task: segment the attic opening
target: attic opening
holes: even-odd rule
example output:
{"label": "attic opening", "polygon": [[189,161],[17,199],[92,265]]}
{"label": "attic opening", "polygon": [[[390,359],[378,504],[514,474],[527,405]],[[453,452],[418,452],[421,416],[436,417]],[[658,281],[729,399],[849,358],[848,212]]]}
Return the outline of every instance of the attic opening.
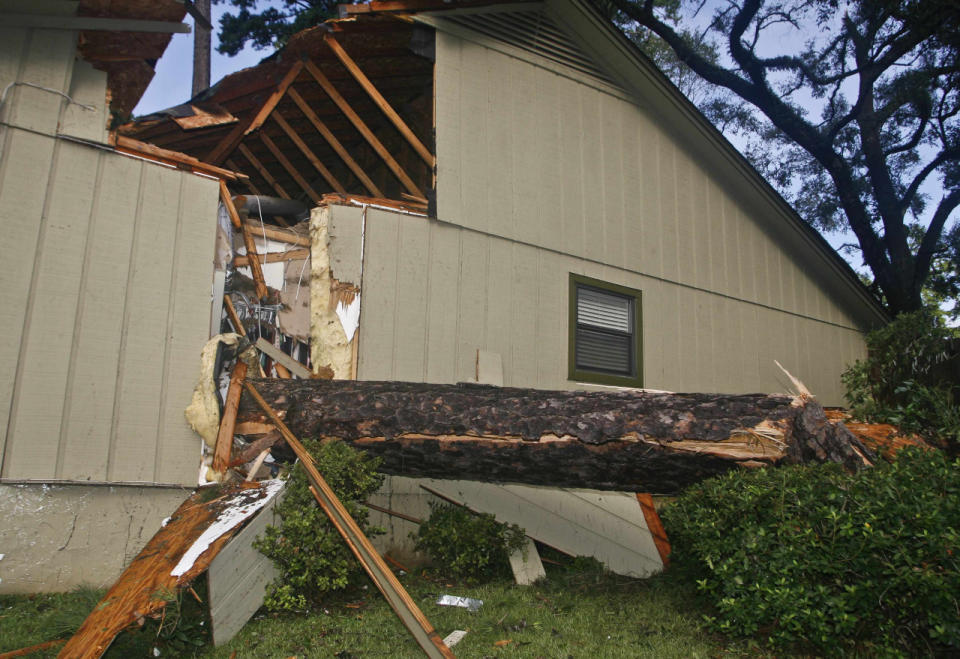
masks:
{"label": "attic opening", "polygon": [[[254,67],[234,73],[185,104],[144,117],[119,129],[123,135],[176,151],[248,176],[230,184],[231,193],[263,195],[301,201],[312,208],[330,193],[397,200],[427,208],[434,190],[434,30],[391,16],[360,16],[334,20],[295,35],[283,50]],[[284,226],[283,218],[263,217],[265,221]]]}

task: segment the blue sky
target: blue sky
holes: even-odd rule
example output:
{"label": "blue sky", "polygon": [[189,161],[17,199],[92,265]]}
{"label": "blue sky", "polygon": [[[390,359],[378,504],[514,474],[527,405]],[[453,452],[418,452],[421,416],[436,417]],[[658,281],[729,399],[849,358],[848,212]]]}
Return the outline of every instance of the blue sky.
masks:
{"label": "blue sky", "polygon": [[[155,76],[134,111],[134,115],[142,115],[180,104],[188,100],[191,95],[193,45],[193,33],[189,34],[175,34],[163,56],[157,63]],[[232,8],[228,3],[212,6],[212,23],[214,27],[212,38],[211,80],[214,84],[228,74],[254,65],[270,54],[270,50],[258,51],[248,48],[234,57],[229,57],[216,52],[219,19],[222,14]],[[192,25],[194,20],[188,15],[183,21]]]}

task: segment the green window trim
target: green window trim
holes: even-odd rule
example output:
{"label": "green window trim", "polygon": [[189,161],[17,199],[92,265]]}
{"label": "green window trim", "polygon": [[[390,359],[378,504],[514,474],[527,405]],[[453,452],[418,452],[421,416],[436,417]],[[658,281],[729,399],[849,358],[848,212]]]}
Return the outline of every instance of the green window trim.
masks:
{"label": "green window trim", "polygon": [[[642,291],[571,273],[569,277],[569,298],[568,321],[569,330],[568,345],[568,379],[576,381],[597,384],[639,388],[643,386],[642,331]],[[577,367],[576,351],[578,324],[578,291],[583,289],[593,289],[602,293],[607,293],[630,299],[632,309],[632,374],[624,375],[596,370],[590,370]]]}

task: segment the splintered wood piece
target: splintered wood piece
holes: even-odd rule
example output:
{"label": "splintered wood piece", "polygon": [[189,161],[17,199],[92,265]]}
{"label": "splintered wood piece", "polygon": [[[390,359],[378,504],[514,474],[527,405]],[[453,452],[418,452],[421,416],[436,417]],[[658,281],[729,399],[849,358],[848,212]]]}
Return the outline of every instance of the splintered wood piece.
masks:
{"label": "splintered wood piece", "polygon": [[268,98],[258,112],[253,120],[244,132],[244,137],[259,129],[274,110],[296,78],[303,69],[303,62],[299,60],[294,63],[280,82],[275,90]]}
{"label": "splintered wood piece", "polygon": [[308,183],[269,136],[264,133],[260,133],[259,137],[262,142],[270,151],[287,172],[297,183],[303,191],[309,197],[315,202],[319,202],[321,197]]}
{"label": "splintered wood piece", "polygon": [[663,563],[664,569],[669,568],[669,558],[671,551],[671,547],[663,525],[655,506],[652,495],[648,493],[636,493],[636,497],[641,508],[648,528],[653,538],[656,547]]}
{"label": "splintered wood piece", "polygon": [[327,126],[317,115],[292,85],[288,90],[288,95],[296,104],[302,112],[326,141],[353,173],[363,184],[369,193],[377,197],[385,196],[359,165]]}
{"label": "splintered wood piece", "polygon": [[235,525],[225,529],[196,558],[178,577],[173,574],[186,554],[227,509],[248,509],[251,514],[257,510],[257,502],[271,495],[265,487],[248,487],[229,491],[212,501],[203,501],[203,492],[197,492],[184,501],[131,562],[59,653],[59,659],[96,659],[106,651],[117,634],[140,618],[165,608],[167,601],[163,595],[185,587],[204,571],[247,517],[236,515]]}
{"label": "splintered wood piece", "polygon": [[229,466],[235,428],[237,411],[247,370],[246,363],[238,359],[233,371],[224,405],[224,409],[215,445],[212,467],[215,472],[225,473]]}
{"label": "splintered wood piece", "polygon": [[453,653],[447,647],[429,622],[386,564],[318,471],[312,457],[302,444],[260,395],[248,380],[245,385],[250,395],[275,425],[301,462],[312,484],[310,489],[328,517],[395,612],[428,657],[435,658],[454,658]]}
{"label": "splintered wood piece", "polygon": [[252,481],[263,464],[266,458],[270,453],[269,447],[261,452],[253,463],[245,479],[246,482]]}
{"label": "splintered wood piece", "polygon": [[282,116],[278,111],[271,117],[281,128],[287,136],[298,148],[333,189],[339,192],[345,192],[345,188],[298,135]]}
{"label": "splintered wood piece", "polygon": [[285,199],[290,199],[291,197],[281,185],[276,180],[254,154],[241,142],[237,147],[240,152],[251,164],[258,172],[265,181],[273,188],[277,195]]}
{"label": "splintered wood piece", "polygon": [[323,39],[340,61],[375,103],[428,166],[432,168],[435,164],[435,157],[424,145],[369,79],[336,39],[332,33],[327,33]]}
{"label": "splintered wood piece", "polygon": [[384,162],[410,193],[422,198],[426,197],[405,171],[368,127],[351,106],[336,89],[331,82],[314,63],[308,60],[304,63],[308,71],[322,88],[327,95],[340,109]]}
{"label": "splintered wood piece", "polygon": [[[221,200],[228,212],[233,226],[241,231],[246,250],[249,255],[257,255],[257,250],[253,238],[247,228],[246,224],[242,222],[237,211],[225,182],[220,180],[220,192]],[[258,298],[263,299],[268,295],[268,291],[263,274],[259,259],[254,258],[249,262]]]}

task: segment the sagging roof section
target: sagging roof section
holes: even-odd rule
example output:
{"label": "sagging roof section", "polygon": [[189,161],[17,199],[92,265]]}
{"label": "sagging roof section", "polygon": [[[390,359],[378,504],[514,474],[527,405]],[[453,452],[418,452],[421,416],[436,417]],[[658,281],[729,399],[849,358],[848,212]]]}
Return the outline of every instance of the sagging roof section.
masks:
{"label": "sagging roof section", "polygon": [[334,20],[294,35],[284,50],[257,66],[232,74],[188,103],[144,117],[119,129],[122,134],[250,175],[239,191],[319,203],[327,193],[352,194],[425,203],[433,184],[433,32],[395,16],[364,16]]}

